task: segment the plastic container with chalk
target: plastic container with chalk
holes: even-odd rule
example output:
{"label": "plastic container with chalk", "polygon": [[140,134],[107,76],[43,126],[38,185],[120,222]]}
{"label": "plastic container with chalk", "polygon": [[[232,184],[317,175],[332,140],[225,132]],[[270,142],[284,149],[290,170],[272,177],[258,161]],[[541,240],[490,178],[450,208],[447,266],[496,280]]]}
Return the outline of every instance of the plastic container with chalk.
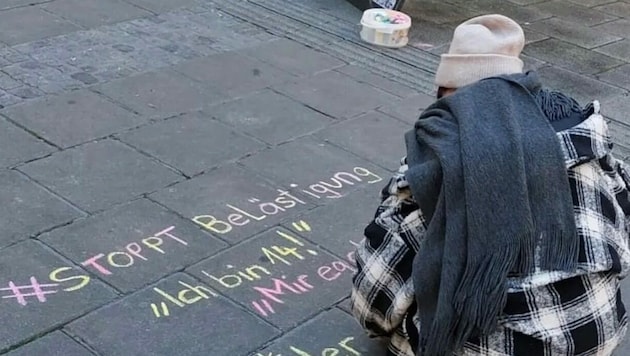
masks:
{"label": "plastic container with chalk", "polygon": [[376,45],[393,48],[404,47],[408,42],[408,35],[411,24],[411,18],[407,15],[401,12],[387,9],[369,9],[364,12],[361,21],[362,29],[360,34],[362,39],[367,42]]}

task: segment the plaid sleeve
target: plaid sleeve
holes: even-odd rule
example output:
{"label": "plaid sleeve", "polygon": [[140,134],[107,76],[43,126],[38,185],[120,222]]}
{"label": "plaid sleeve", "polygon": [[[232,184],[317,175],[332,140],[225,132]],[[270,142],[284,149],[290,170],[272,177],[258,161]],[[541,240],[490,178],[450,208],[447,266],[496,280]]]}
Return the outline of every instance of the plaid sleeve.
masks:
{"label": "plaid sleeve", "polygon": [[400,168],[382,191],[382,200],[377,209],[374,220],[365,229],[365,237],[358,247],[355,255],[357,271],[353,277],[353,286],[351,296],[351,308],[355,317],[370,336],[390,336],[401,324],[414,301],[414,292],[411,278],[412,262],[425,231],[425,221],[412,197],[404,175],[407,168],[404,158]]}
{"label": "plaid sleeve", "polygon": [[618,199],[625,211],[627,216],[630,216],[630,198],[629,194],[630,188],[630,169],[627,164],[619,160],[618,168],[618,172],[624,184],[621,194],[621,197],[618,193]]}

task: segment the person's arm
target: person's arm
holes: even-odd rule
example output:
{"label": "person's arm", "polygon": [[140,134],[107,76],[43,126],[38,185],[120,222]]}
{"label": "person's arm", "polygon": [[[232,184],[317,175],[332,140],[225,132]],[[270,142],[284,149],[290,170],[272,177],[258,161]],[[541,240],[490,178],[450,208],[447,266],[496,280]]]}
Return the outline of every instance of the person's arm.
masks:
{"label": "person's arm", "polygon": [[624,162],[620,160],[617,160],[618,163],[617,168],[617,172],[621,179],[622,183],[620,188],[618,192],[616,192],[617,199],[625,213],[629,224],[630,224],[630,167]]}
{"label": "person's arm", "polygon": [[357,248],[355,256],[358,270],[353,277],[353,286],[351,296],[351,308],[354,316],[371,337],[390,336],[400,325],[415,300],[411,276],[413,259],[425,231],[425,223],[422,215],[413,199],[404,175],[407,168],[406,161],[402,160],[400,168],[383,190],[381,203],[378,207],[374,219],[365,229],[365,237]]}

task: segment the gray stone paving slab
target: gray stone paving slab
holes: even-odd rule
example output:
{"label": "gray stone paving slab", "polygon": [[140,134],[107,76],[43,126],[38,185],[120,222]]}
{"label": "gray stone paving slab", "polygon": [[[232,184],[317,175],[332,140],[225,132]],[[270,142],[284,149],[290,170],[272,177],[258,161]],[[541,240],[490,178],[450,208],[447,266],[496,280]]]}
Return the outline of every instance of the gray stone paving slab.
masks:
{"label": "gray stone paving slab", "polygon": [[619,20],[613,21],[606,23],[593,27],[594,29],[598,30],[602,30],[608,33],[619,36],[623,37],[627,37],[630,32],[630,20],[621,19]]}
{"label": "gray stone paving slab", "polygon": [[626,18],[630,18],[630,3],[623,1],[618,1],[616,2],[596,7],[594,9],[616,16]]}
{"label": "gray stone paving slab", "polygon": [[630,39],[625,39],[620,41],[603,46],[596,49],[597,52],[602,53],[611,57],[614,57],[627,62],[630,62]]}
{"label": "gray stone paving slab", "polygon": [[624,88],[630,90],[630,65],[625,65],[597,75],[597,78],[601,80]]}
{"label": "gray stone paving slab", "polygon": [[[246,170],[238,166],[230,165],[196,177],[188,181],[177,184],[154,194],[150,197],[187,218],[192,219],[209,232],[222,238],[230,244],[237,243],[283,221],[290,218],[299,212],[313,207],[304,198],[296,196],[289,192],[289,187],[282,187],[271,183],[252,171]],[[308,183],[316,178],[309,177]],[[289,165],[282,169],[290,169]]]}
{"label": "gray stone paving slab", "polygon": [[620,40],[622,38],[617,36],[608,34],[599,30],[596,30],[581,24],[557,18],[551,18],[527,25],[526,27],[550,36],[582,47],[590,49]]}
{"label": "gray stone paving slab", "polygon": [[[622,153],[622,151],[618,152],[618,148],[620,143],[626,147],[630,146],[630,125],[628,125],[629,120],[626,114],[624,119],[614,119],[609,122],[608,125],[610,132],[612,138],[615,143],[615,147],[613,151],[615,155],[622,159],[627,157],[626,153]],[[603,111],[603,115],[607,115],[607,111]],[[605,105],[602,110],[606,109]]]}
{"label": "gray stone paving slab", "polygon": [[281,39],[267,43],[242,51],[242,53],[256,58],[296,75],[301,76],[310,75],[325,70],[331,69],[345,65],[346,63],[336,58],[317,50],[302,45],[294,41],[286,39]]}
{"label": "gray stone paving slab", "polygon": [[126,1],[142,8],[146,9],[155,13],[162,13],[182,7],[194,6],[198,4],[198,0],[126,0]]}
{"label": "gray stone paving slab", "polygon": [[[203,27],[191,20],[195,15],[185,11],[174,11],[176,12],[162,14],[157,16],[138,19],[120,24],[117,26],[131,35],[144,41],[148,44],[158,47],[177,54],[187,59],[196,58],[201,55],[206,55],[218,52],[213,47],[217,42],[216,35],[210,37],[202,35],[203,31]],[[186,32],[184,28],[186,23],[189,24]]]}
{"label": "gray stone paving slab", "polygon": [[547,0],[507,0],[509,1],[516,4],[521,5],[529,5],[539,3],[546,1]]}
{"label": "gray stone paving slab", "polygon": [[201,113],[195,113],[182,116],[139,128],[119,136],[121,140],[182,171],[189,176],[193,176],[230,160],[234,160],[260,150],[266,145],[245,136],[222,123],[212,119],[209,114]]}
{"label": "gray stone paving slab", "polygon": [[15,89],[24,85],[23,83],[17,81],[11,77],[7,74],[2,72],[0,72],[0,89],[5,90]]}
{"label": "gray stone paving slab", "polygon": [[240,96],[277,84],[289,81],[296,77],[288,73],[266,63],[250,57],[245,53],[237,52],[227,52],[207,57],[185,62],[175,67],[175,69],[191,78],[199,81],[230,97],[235,97]]}
{"label": "gray stone paving slab", "polygon": [[287,222],[282,225],[317,245],[323,247],[337,256],[348,259],[355,248],[355,244],[359,243],[364,237],[364,230],[373,218],[380,199],[381,189],[386,185],[386,181],[350,193],[344,198],[333,201],[325,206],[321,206],[297,216],[295,220],[299,222],[304,221],[311,227],[307,230],[303,229],[299,223],[294,225],[293,222]]}
{"label": "gray stone paving slab", "polygon": [[34,356],[38,355],[55,356],[93,356],[93,354],[84,347],[62,332],[60,331],[55,331],[8,353],[7,356]]}
{"label": "gray stone paving slab", "polygon": [[4,10],[13,8],[17,7],[28,6],[44,3],[49,2],[54,0],[5,0],[0,3],[0,10]]}
{"label": "gray stone paving slab", "polygon": [[0,109],[9,106],[13,105],[22,101],[23,99],[10,93],[0,90]]}
{"label": "gray stone paving slab", "polygon": [[20,88],[12,89],[8,91],[11,94],[16,97],[23,99],[31,99],[39,97],[45,94],[39,90],[35,88],[29,87],[22,87]]}
{"label": "gray stone paving slab", "polygon": [[67,223],[81,216],[81,213],[66,203],[35,184],[19,173],[12,171],[0,170],[0,180],[2,184],[0,188],[0,199],[3,203],[0,207],[0,223],[4,231],[0,236],[0,248],[9,244],[38,234],[44,231]]}
{"label": "gray stone paving slab", "polygon": [[416,122],[423,110],[436,101],[436,97],[431,96],[424,94],[419,94],[415,96],[407,98],[397,103],[379,108],[378,111],[385,113],[406,123],[411,124],[408,126],[410,130],[415,122]]}
{"label": "gray stone paving slab", "polygon": [[361,14],[360,10],[352,5],[349,1],[340,2],[336,0],[322,0],[315,2],[307,0],[289,0],[289,1],[312,7],[314,10],[325,12],[340,19],[345,20],[349,18],[360,18]]}
{"label": "gray stone paving slab", "polygon": [[[630,126],[630,97],[627,92],[623,94],[618,96],[612,97],[606,97],[601,100],[602,107],[602,111],[603,115],[624,123]],[[630,141],[620,141],[625,143],[630,146]]]}
{"label": "gray stone paving slab", "polygon": [[291,354],[306,355],[386,355],[386,343],[367,337],[352,317],[337,309],[332,309],[321,314],[289,333],[276,340],[270,345],[249,356],[287,355]]}
{"label": "gray stone paving slab", "polygon": [[413,14],[419,18],[430,22],[440,24],[461,22],[466,19],[473,17],[480,12],[454,5],[437,0],[424,0],[422,1],[411,1],[407,2],[404,11]]}
{"label": "gray stone paving slab", "polygon": [[526,71],[533,70],[537,70],[547,65],[549,65],[545,62],[530,56],[525,55],[521,55],[521,59],[523,60],[524,64],[524,70]]}
{"label": "gray stone paving slab", "polygon": [[[74,267],[34,241],[25,241],[0,251],[0,270],[2,270],[2,278],[0,290],[0,318],[4,321],[4,325],[0,330],[0,352],[17,345],[41,334],[50,331],[67,322],[114,299],[115,294],[101,283],[88,277],[86,273]],[[23,288],[21,296],[10,290],[12,284]],[[42,292],[39,296],[26,294],[37,292],[29,287],[39,285]]]}
{"label": "gray stone paving slab", "polygon": [[14,63],[24,61],[28,59],[28,57],[12,48],[3,44],[0,44],[0,57],[2,58],[3,62]]}
{"label": "gray stone paving slab", "polygon": [[221,104],[206,110],[209,115],[265,142],[271,144],[278,144],[316,131],[334,122],[334,120],[294,100],[270,90],[266,89],[237,100]]}
{"label": "gray stone paving slab", "polygon": [[216,48],[222,51],[243,49],[263,42],[267,42],[276,39],[277,37],[251,23],[244,21],[242,18],[233,16],[225,12],[210,8],[210,11],[203,12],[192,18],[193,21],[203,26],[202,34],[208,37],[215,38],[217,42]]}
{"label": "gray stone paving slab", "polygon": [[42,184],[86,210],[92,212],[108,208],[115,204],[124,202],[134,197],[160,189],[183,178],[172,171],[135,151],[119,142],[108,140],[87,144],[55,154],[49,157],[32,162],[20,167],[21,170]]}
{"label": "gray stone paving slab", "polygon": [[412,129],[412,126],[404,124],[384,114],[376,112],[372,112],[356,118],[339,123],[317,133],[316,136],[334,144],[361,157],[365,157],[371,161],[381,166],[390,170],[396,170],[399,166],[400,158],[406,155],[406,151],[404,141],[404,135],[407,131]]}
{"label": "gray stone paving slab", "polygon": [[616,0],[568,0],[571,2],[575,4],[590,7],[611,3],[612,2]]}
{"label": "gray stone paving slab", "polygon": [[193,274],[216,290],[241,304],[249,310],[283,330],[287,330],[309,319],[321,310],[329,307],[349,295],[348,287],[354,269],[348,261],[331,255],[282,228],[274,228],[269,231],[186,270]]}
{"label": "gray stone paving slab", "polygon": [[350,315],[352,315],[352,313],[350,303],[350,298],[348,298],[337,304],[337,308],[340,310],[341,310]]}
{"label": "gray stone paving slab", "polygon": [[523,28],[525,36],[525,41],[526,45],[530,43],[532,43],[544,40],[549,38],[550,37],[546,35],[529,29],[529,26],[525,25],[524,24]]}
{"label": "gray stone paving slab", "polygon": [[55,148],[47,144],[43,141],[4,119],[0,117],[0,167],[4,168],[10,166],[36,158],[44,156],[55,151]]}
{"label": "gray stone paving slab", "polygon": [[361,84],[366,84],[380,89],[386,92],[402,98],[410,97],[418,93],[415,90],[402,84],[393,81],[377,73],[372,72],[358,65],[348,65],[336,69],[336,71],[346,74]]}
{"label": "gray stone paving slab", "polygon": [[[277,331],[266,323],[230,303],[202,284],[187,275],[179,273],[173,275],[154,286],[142,290],[115,303],[100,309],[70,324],[67,329],[82,339],[102,355],[148,355],[163,356],[234,355],[244,355],[257,348],[267,340],[277,335]],[[163,312],[168,309],[168,316]],[[151,306],[155,305],[155,312]]]}
{"label": "gray stone paving slab", "polygon": [[613,97],[622,93],[621,89],[614,87],[588,77],[574,73],[564,69],[553,67],[546,67],[538,70],[544,84],[551,88],[562,91],[572,96],[577,100],[584,105],[594,100],[602,100],[609,97]]}
{"label": "gray stone paving slab", "polygon": [[169,69],[146,73],[112,82],[96,87],[96,90],[139,113],[151,117],[163,118],[190,112],[198,111],[208,106],[226,99],[224,95],[215,90],[205,88],[188,78]]}
{"label": "gray stone paving slab", "polygon": [[183,58],[190,59],[213,54],[219,52],[249,47],[273,39],[272,35],[248,23],[222,12],[214,11],[207,11],[200,13],[195,13],[186,9],[180,9],[155,16],[134,20],[127,23],[123,23],[118,26],[132,35],[142,39],[152,45],[177,54]]}
{"label": "gray stone paving slab", "polygon": [[89,28],[123,21],[139,17],[150,15],[150,13],[137,7],[118,0],[109,0],[105,1],[95,0],[57,0],[44,4],[40,7],[74,23]]}
{"label": "gray stone paving slab", "polygon": [[0,91],[0,109],[21,102],[23,99],[18,96],[8,92],[1,90]]}
{"label": "gray stone paving slab", "polygon": [[[156,43],[147,44],[141,37],[131,35],[122,29],[122,25],[102,27],[91,32],[99,41],[88,49],[88,51],[74,52],[67,63],[81,70],[92,72],[95,77],[107,81],[120,77],[128,76],[134,72],[142,72],[159,69],[180,62],[189,55],[188,51],[170,47]],[[77,36],[79,41],[91,41],[89,35]],[[114,71],[109,75],[107,71]],[[65,40],[62,45],[67,45]]]}
{"label": "gray stone paving slab", "polygon": [[528,45],[525,51],[526,54],[545,61],[582,74],[593,74],[602,72],[623,64],[620,60],[579,47],[565,42],[554,39],[549,39]]}
{"label": "gray stone paving slab", "polygon": [[124,293],[129,293],[139,289],[215,253],[227,245],[202,231],[192,222],[178,216],[153,202],[142,199],[109,210],[101,214],[95,215],[40,236],[40,240],[51,246],[78,265],[83,265],[86,270]]}
{"label": "gray stone paving slab", "polygon": [[532,5],[530,6],[535,8],[551,13],[555,16],[571,22],[578,23],[588,26],[591,26],[618,19],[618,16],[613,15],[575,4],[569,6],[563,1],[550,1]]}
{"label": "gray stone paving slab", "polygon": [[384,91],[361,84],[344,74],[333,71],[321,73],[309,78],[304,78],[294,82],[274,87],[282,93],[308,105],[337,119],[349,118],[369,111],[375,108],[396,102],[398,98]]}
{"label": "gray stone paving slab", "polygon": [[382,169],[376,167],[362,159],[322,141],[307,137],[293,141],[244,159],[242,163],[250,169],[286,187],[299,188],[301,193],[305,193],[308,198],[318,202],[338,199],[356,188],[380,182],[388,175],[383,173]]}
{"label": "gray stone paving slab", "polygon": [[[630,147],[624,146],[617,144],[615,147],[616,158],[617,157],[622,160],[628,165],[630,165]],[[626,298],[625,296],[630,294],[630,293],[624,293],[624,299]]]}
{"label": "gray stone paving slab", "polygon": [[87,90],[80,90],[57,96],[50,96],[6,109],[2,113],[32,131],[51,142],[61,147],[68,147],[95,139],[107,136],[120,131],[138,126],[146,121],[146,119],[120,107],[99,95]]}
{"label": "gray stone paving slab", "polygon": [[428,50],[448,43],[451,39],[454,28],[453,24],[434,24],[422,19],[413,19],[413,23],[409,33],[409,45],[422,49]]}
{"label": "gray stone paving slab", "polygon": [[482,13],[498,13],[509,17],[520,23],[536,22],[554,16],[551,12],[532,7],[526,7],[518,5],[505,1],[496,1],[492,0],[486,1],[464,1],[466,0],[460,2],[461,6],[473,9]]}
{"label": "gray stone paving slab", "polygon": [[[46,12],[37,7],[23,7],[0,12],[0,41],[9,45],[13,45],[36,40],[75,31],[79,29],[77,26],[56,16]],[[28,23],[28,26],[23,25]]]}

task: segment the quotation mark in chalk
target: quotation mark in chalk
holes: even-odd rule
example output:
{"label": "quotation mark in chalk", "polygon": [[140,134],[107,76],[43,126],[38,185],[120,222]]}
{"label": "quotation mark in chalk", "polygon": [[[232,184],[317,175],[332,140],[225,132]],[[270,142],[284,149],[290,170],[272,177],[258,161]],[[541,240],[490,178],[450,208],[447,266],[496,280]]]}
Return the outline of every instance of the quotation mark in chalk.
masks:
{"label": "quotation mark in chalk", "polygon": [[[304,246],[304,244],[300,241],[294,237],[288,234],[281,231],[277,231],[278,235],[299,246]],[[303,221],[299,221],[301,222],[293,223],[293,226],[296,230],[301,231],[311,231],[311,229],[309,225],[305,222]],[[308,248],[307,252],[313,256],[317,256],[318,255],[317,251]]]}
{"label": "quotation mark in chalk", "polygon": [[[160,305],[164,316],[170,316],[168,307],[165,302],[161,302]],[[161,317],[160,310],[159,310],[157,305],[153,303],[151,305],[152,310],[154,314],[157,318]]]}
{"label": "quotation mark in chalk", "polygon": [[310,225],[306,222],[302,220],[298,222],[294,222],[292,225],[295,230],[299,232],[310,232],[311,230],[311,229]]}

